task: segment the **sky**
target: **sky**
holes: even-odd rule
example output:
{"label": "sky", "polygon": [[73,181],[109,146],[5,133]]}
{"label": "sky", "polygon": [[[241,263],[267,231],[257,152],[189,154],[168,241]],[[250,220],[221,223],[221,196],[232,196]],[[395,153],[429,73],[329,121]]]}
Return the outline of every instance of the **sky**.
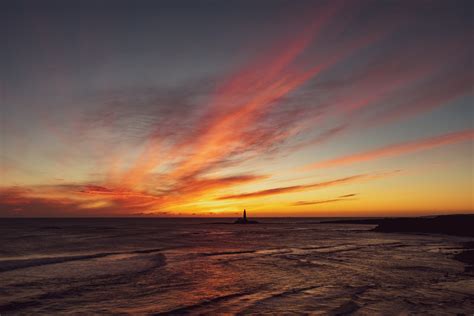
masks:
{"label": "sky", "polygon": [[473,2],[456,0],[378,1],[292,1],[288,0],[236,1],[122,1],[40,1],[3,1],[0,5],[1,36],[0,67],[0,116],[0,217],[155,216],[237,216],[245,207],[250,216],[407,216],[473,212],[473,82]]}

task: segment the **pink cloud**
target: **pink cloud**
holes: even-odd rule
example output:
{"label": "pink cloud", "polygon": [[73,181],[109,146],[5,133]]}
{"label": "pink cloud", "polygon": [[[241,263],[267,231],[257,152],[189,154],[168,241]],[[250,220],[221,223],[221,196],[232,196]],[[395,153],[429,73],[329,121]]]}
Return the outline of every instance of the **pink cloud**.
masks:
{"label": "pink cloud", "polygon": [[351,164],[361,162],[374,160],[386,157],[390,157],[438,147],[445,145],[467,141],[474,139],[474,129],[469,129],[464,131],[456,132],[424,139],[417,140],[398,144],[390,145],[382,148],[336,158],[308,165],[303,170],[333,167]]}

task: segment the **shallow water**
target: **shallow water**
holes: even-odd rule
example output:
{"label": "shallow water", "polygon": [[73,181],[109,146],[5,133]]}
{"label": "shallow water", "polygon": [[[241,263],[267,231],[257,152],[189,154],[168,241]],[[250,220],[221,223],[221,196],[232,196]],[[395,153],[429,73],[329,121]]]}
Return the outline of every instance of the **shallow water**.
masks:
{"label": "shallow water", "polygon": [[472,314],[474,310],[474,278],[464,273],[464,265],[450,257],[461,250],[460,243],[470,239],[437,235],[389,234],[371,232],[372,225],[317,224],[314,219],[262,219],[260,225],[229,225],[216,223],[224,220],[189,219],[1,219],[0,227],[0,313],[4,315],[13,314],[122,313],[145,314],[173,313],[210,314],[258,314],[267,313],[388,315],[425,314],[451,315],[458,313]]}

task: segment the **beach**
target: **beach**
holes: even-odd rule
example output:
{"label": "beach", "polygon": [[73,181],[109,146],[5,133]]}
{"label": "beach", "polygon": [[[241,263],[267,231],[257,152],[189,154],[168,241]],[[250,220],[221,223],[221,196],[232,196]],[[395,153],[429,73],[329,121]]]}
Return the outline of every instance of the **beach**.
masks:
{"label": "beach", "polygon": [[152,219],[123,218],[119,219],[20,219],[1,220],[2,231],[0,251],[0,313],[5,314],[69,313],[126,314],[150,315],[163,313],[180,314],[209,314],[314,313],[339,315],[350,313],[363,315],[410,314],[465,314],[474,309],[474,277],[464,263],[456,259],[473,238],[435,234],[382,233],[374,231],[374,224],[319,224],[316,219],[292,218],[259,219],[258,225],[232,225],[230,219]]}

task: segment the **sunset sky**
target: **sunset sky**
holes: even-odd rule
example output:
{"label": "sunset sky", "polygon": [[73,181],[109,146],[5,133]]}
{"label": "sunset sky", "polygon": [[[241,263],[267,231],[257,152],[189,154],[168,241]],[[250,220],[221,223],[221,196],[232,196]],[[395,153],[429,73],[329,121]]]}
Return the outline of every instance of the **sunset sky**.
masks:
{"label": "sunset sky", "polygon": [[249,1],[19,1],[0,3],[1,38],[0,67],[1,97],[0,216],[237,216],[245,207],[251,216],[395,216],[474,212],[473,191],[473,52],[473,1]]}

